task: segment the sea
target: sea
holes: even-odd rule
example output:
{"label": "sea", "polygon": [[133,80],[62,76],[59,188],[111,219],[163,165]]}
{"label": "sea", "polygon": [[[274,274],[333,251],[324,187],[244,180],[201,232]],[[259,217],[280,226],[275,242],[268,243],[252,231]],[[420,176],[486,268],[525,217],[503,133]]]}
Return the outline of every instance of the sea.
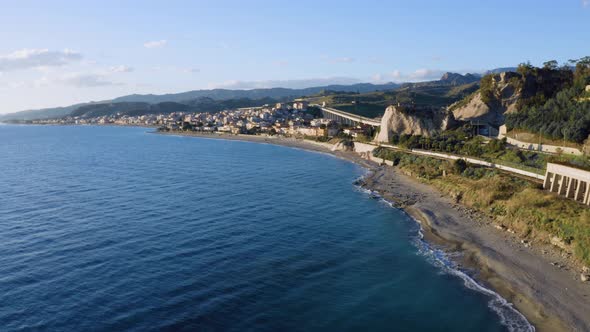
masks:
{"label": "sea", "polygon": [[367,170],[331,155],[268,144],[154,134],[153,129],[128,127],[0,125],[0,331],[530,331],[534,329],[512,305],[474,280],[475,271],[463,271],[453,263],[453,253],[445,253],[423,241],[419,223],[375,194],[354,186],[355,180],[365,175]]}

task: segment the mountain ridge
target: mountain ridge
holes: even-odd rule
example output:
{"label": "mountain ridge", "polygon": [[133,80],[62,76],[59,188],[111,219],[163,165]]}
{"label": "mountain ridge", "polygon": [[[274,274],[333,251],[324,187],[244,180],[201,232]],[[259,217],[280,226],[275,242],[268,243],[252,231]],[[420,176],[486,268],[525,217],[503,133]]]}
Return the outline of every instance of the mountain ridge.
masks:
{"label": "mountain ridge", "polygon": [[194,100],[205,98],[220,101],[236,99],[248,99],[252,100],[270,98],[280,101],[318,94],[327,91],[369,93],[367,92],[388,91],[403,88],[433,85],[459,85],[469,82],[476,82],[480,78],[478,74],[462,74],[447,72],[438,80],[410,83],[400,83],[390,82],[381,84],[367,83],[359,83],[348,85],[331,85],[311,87],[298,89],[277,87],[273,88],[245,89],[210,89],[194,90],[177,93],[161,94],[132,94],[114,98],[109,100],[95,101],[60,107],[27,110],[0,115],[0,121],[25,120],[58,118],[67,116],[79,108],[90,105],[130,102],[156,104],[164,102],[189,103]]}
{"label": "mountain ridge", "polygon": [[139,102],[153,104],[167,102],[186,103],[201,98],[208,98],[221,101],[225,100],[246,98],[249,99],[258,99],[271,98],[279,100],[284,99],[291,99],[320,93],[327,90],[334,91],[357,92],[367,92],[383,90],[390,90],[400,87],[398,83],[391,82],[382,84],[360,83],[349,85],[332,85],[304,88],[300,89],[282,88],[269,88],[244,90],[218,89],[193,90],[184,92],[158,95],[154,94],[134,94],[123,96],[108,100],[80,103],[68,106],[60,107],[27,110],[0,115],[0,120],[6,121],[11,120],[24,120],[56,118],[66,116],[81,107],[89,105],[104,104],[126,102]]}

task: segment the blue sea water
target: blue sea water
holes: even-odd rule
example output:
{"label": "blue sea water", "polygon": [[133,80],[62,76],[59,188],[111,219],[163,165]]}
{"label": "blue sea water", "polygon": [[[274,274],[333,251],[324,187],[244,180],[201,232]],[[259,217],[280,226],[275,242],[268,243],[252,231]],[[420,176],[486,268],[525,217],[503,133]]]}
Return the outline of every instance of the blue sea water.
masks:
{"label": "blue sea water", "polygon": [[479,287],[421,240],[419,226],[405,214],[355,187],[352,182],[366,171],[355,165],[328,155],[272,145],[208,139],[155,135],[142,128],[33,126],[2,125],[0,131],[0,331],[505,331],[531,328],[522,317],[492,292]]}

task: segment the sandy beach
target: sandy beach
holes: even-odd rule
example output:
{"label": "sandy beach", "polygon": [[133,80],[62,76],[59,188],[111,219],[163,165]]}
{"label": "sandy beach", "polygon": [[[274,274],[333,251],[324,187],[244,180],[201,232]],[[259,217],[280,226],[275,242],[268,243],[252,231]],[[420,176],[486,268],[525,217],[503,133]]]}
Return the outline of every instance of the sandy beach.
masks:
{"label": "sandy beach", "polygon": [[330,144],[291,138],[237,135],[183,133],[162,133],[162,134],[190,136],[231,140],[239,140],[280,145],[332,154],[356,163],[368,169],[369,173],[363,180],[362,184],[365,188],[378,193],[384,198],[405,211],[423,226],[426,241],[448,252],[461,253],[459,262],[461,269],[465,270],[484,286],[492,289],[514,305],[535,327],[537,331],[590,331],[590,284],[584,284],[579,281],[579,272],[568,264],[568,259],[554,247],[536,245],[532,247],[525,245],[515,236],[507,231],[496,228],[488,218],[457,204],[434,188],[404,174],[392,167],[378,165],[361,157],[354,152],[331,151]]}

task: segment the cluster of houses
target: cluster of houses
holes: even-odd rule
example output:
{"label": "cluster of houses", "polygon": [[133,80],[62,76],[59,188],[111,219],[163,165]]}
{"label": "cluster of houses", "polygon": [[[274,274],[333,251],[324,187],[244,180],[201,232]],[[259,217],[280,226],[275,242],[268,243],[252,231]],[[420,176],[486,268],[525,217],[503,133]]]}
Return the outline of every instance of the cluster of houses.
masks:
{"label": "cluster of houses", "polygon": [[[319,117],[318,112],[311,112],[307,101],[301,100],[296,100],[290,103],[280,103],[258,107],[241,108],[221,111],[216,113],[187,113],[179,112],[167,114],[152,114],[133,116],[118,113],[110,115],[89,118],[69,117],[58,119],[38,120],[34,123],[47,124],[108,125],[143,126],[157,127],[163,131],[178,131],[219,132],[235,134],[261,134],[295,136],[335,136],[342,130],[339,125],[332,120]],[[353,136],[363,129],[350,128],[345,131]]]}
{"label": "cluster of houses", "polygon": [[273,106],[267,105],[260,107],[241,108],[232,110],[225,110],[214,114],[202,113],[186,114],[180,118],[175,118],[173,113],[162,126],[160,130],[185,130],[205,132],[219,132],[235,134],[260,134],[301,136],[335,136],[340,130],[334,121],[316,117],[308,111],[308,104],[304,101],[296,101],[291,104],[279,103]]}

